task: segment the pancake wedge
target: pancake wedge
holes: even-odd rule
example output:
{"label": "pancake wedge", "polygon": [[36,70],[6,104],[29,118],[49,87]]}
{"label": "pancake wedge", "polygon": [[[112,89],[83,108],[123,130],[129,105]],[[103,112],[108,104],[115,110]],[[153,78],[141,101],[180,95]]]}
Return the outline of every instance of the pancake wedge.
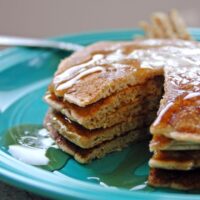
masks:
{"label": "pancake wedge", "polygon": [[149,184],[160,187],[170,187],[180,189],[200,189],[199,181],[195,177],[200,167],[200,161],[199,157],[200,149],[200,63],[196,61],[200,59],[199,48],[194,48],[187,52],[183,52],[183,57],[185,54],[192,55],[186,60],[181,57],[179,61],[181,64],[176,67],[166,66],[164,69],[165,80],[164,85],[164,94],[160,104],[158,115],[151,127],[150,130],[153,135],[153,138],[150,144],[150,148],[154,153],[153,157],[150,159],[149,163],[152,168],[149,179]]}
{"label": "pancake wedge", "polygon": [[80,107],[71,103],[65,101],[61,98],[59,98],[54,95],[48,92],[44,98],[51,107],[67,116],[70,120],[74,121],[88,129],[92,130],[93,129],[110,127],[117,123],[120,123],[126,121],[128,117],[131,118],[134,116],[140,115],[145,112],[150,110],[152,111],[158,109],[159,102],[162,95],[163,88],[161,86],[163,83],[163,77],[157,76],[153,79],[147,80],[146,84],[141,84],[124,89],[119,92],[97,102],[92,104],[85,107]]}
{"label": "pancake wedge", "polygon": [[142,141],[149,138],[148,130],[144,128],[144,129],[133,130],[128,132],[125,134],[112,139],[113,140],[108,140],[92,148],[87,149],[83,149],[73,143],[72,143],[60,134],[58,134],[56,130],[52,127],[47,124],[46,125],[47,130],[49,130],[51,136],[55,141],[58,146],[65,152],[73,156],[75,160],[83,164],[84,164],[88,163],[97,158],[101,158],[105,156],[105,155],[114,151],[119,151],[123,148],[128,146],[130,143]]}
{"label": "pancake wedge", "polygon": [[[200,117],[200,67],[191,59],[189,62],[183,63],[181,67],[174,68],[170,67],[165,67],[165,91],[160,107],[157,118],[151,127],[152,134],[161,134],[178,141],[184,141],[191,142],[200,143],[200,123],[199,125]],[[190,50],[190,53],[194,52],[193,56],[197,59],[200,58],[200,54],[197,55],[198,49]],[[192,67],[190,62],[193,62]]]}
{"label": "pancake wedge", "polygon": [[45,121],[45,126],[51,126],[61,135],[67,139],[67,140],[84,149],[88,149],[100,144],[101,143],[105,141],[113,139],[115,137],[120,136],[127,133],[129,131],[149,126],[152,122],[156,115],[156,112],[149,112],[147,116],[142,115],[131,118],[130,120],[113,126],[105,129],[101,128],[102,129],[89,130],[81,126],[76,123],[69,120],[63,115],[57,112],[50,110],[47,114]]}

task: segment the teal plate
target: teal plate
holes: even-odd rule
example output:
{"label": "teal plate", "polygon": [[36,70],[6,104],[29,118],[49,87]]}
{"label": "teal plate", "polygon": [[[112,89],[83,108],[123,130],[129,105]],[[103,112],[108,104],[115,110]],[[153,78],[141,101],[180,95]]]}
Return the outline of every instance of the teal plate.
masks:
{"label": "teal plate", "polygon": [[[80,165],[71,158],[66,163],[61,169],[51,172],[24,163],[12,157],[3,143],[3,139],[7,130],[14,126],[25,124],[36,124],[41,125],[48,107],[43,101],[42,98],[57,66],[60,60],[69,54],[63,52],[46,50],[19,48],[13,48],[0,51],[0,147],[0,179],[17,187],[54,199],[89,199],[93,200],[108,199],[147,199],[151,200],[160,199],[199,199],[200,197],[197,193],[182,192],[174,190],[164,189],[155,189],[146,185],[147,176],[149,171],[148,162],[150,155],[148,151],[148,144],[144,142],[129,147],[120,152],[116,152],[109,155],[102,159],[93,162],[87,165]],[[132,30],[124,30],[108,32],[90,33],[60,37],[55,39],[86,45],[102,40],[130,40],[139,35],[144,34],[138,29]],[[195,39],[200,40],[200,29],[189,29]]]}

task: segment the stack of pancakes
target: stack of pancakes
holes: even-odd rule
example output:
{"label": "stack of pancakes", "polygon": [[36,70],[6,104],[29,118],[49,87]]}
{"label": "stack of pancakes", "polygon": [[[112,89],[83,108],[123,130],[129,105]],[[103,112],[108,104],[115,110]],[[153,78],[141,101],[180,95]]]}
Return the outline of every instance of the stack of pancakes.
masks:
{"label": "stack of pancakes", "polygon": [[[151,128],[151,133],[153,134],[153,138],[150,144],[150,150],[155,153],[149,163],[151,167],[148,183],[157,187],[169,187],[179,189],[200,189],[200,170],[198,169],[200,166],[200,143],[199,136],[200,130],[199,126],[200,118],[200,111],[199,107],[200,103],[200,79],[199,62],[200,58],[199,53],[199,44],[193,45],[188,41],[188,48],[179,52],[172,51],[177,58],[177,59],[173,59],[173,54],[169,55],[165,54],[168,61],[165,65],[164,73],[165,79],[165,93],[161,102],[157,117]],[[146,22],[141,22],[141,26],[144,30],[146,38],[169,38],[173,39],[177,38],[187,40],[192,40],[192,38],[188,31],[184,21],[177,10],[172,10],[168,13],[158,12],[152,14],[150,23]]]}
{"label": "stack of pancakes", "polygon": [[152,44],[149,43],[127,42],[118,43],[114,42],[101,42],[96,44],[92,45],[62,61],[57,71],[46,95],[45,100],[51,107],[48,113],[45,121],[45,125],[56,142],[64,151],[74,156],[77,161],[81,163],[87,163],[93,159],[102,157],[107,153],[121,149],[131,142],[142,140],[149,137],[148,128],[155,118],[162,92],[163,86],[162,68],[159,67],[153,71],[147,67],[140,68],[140,64],[132,53],[140,44],[141,48]]}
{"label": "stack of pancakes", "polygon": [[169,187],[177,189],[200,189],[200,61],[200,49],[195,47],[189,51],[185,50],[179,59],[181,63],[180,67],[178,66],[174,67],[168,66],[165,69],[165,81],[164,88],[165,92],[161,102],[157,117],[150,129],[151,133],[153,134],[153,138],[150,144],[150,150],[154,152],[154,156],[150,159],[149,164],[151,168],[149,179],[149,183],[154,186],[165,187]]}
{"label": "stack of pancakes", "polygon": [[[75,159],[81,163],[87,163],[93,159],[102,157],[106,154],[113,151],[119,150],[132,142],[144,139],[148,137],[148,128],[155,119],[150,132],[154,135],[149,148],[155,153],[150,161],[151,170],[148,183],[154,186],[168,186],[183,189],[200,188],[199,174],[200,158],[199,152],[200,144],[200,127],[199,123],[200,119],[200,47],[199,43],[180,40],[168,40],[148,39],[146,40],[138,40],[130,42],[101,42],[90,46],[79,52],[75,53],[61,62],[45,97],[46,102],[51,106],[45,120],[45,125],[60,148],[66,152],[74,156]],[[164,79],[164,95],[162,98],[163,92],[163,77]],[[160,106],[157,117],[155,116],[160,103]],[[187,181],[189,176],[190,182]]]}

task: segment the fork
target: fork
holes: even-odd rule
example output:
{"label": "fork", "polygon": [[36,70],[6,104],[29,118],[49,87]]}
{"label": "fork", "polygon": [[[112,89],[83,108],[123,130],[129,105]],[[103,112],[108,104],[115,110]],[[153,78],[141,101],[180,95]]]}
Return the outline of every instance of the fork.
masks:
{"label": "fork", "polygon": [[0,46],[16,46],[31,47],[42,48],[46,48],[57,49],[67,51],[78,51],[84,48],[83,46],[78,44],[66,42],[54,41],[42,39],[28,38],[21,37],[5,36],[0,36]]}

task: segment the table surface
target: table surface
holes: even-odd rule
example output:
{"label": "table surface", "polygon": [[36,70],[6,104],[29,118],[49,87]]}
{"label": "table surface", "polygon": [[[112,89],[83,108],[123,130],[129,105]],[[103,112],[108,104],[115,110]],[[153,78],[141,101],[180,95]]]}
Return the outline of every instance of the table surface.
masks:
{"label": "table surface", "polygon": [[43,198],[36,195],[32,193],[24,191],[25,190],[21,190],[6,184],[2,182],[0,182],[0,199],[3,200],[48,200],[47,198]]}
{"label": "table surface", "polygon": [[111,0],[104,0],[98,1],[86,0],[82,1],[78,0],[61,0],[57,1],[53,0],[45,0],[41,1],[37,0],[33,1],[22,0],[18,1],[12,1],[0,0],[0,23],[1,25],[0,34],[7,35],[16,35],[30,37],[44,37],[58,35],[62,35],[77,32],[88,32],[98,30],[117,29],[138,27],[138,22],[142,20],[147,20],[154,11],[163,11],[167,12],[173,8],[177,8],[189,26],[200,27],[200,14],[199,9],[200,5],[200,1],[194,0],[187,1],[179,0],[174,1],[174,0],[163,1],[155,0],[148,1],[144,0],[136,1],[138,0],[125,0],[121,1]]}

